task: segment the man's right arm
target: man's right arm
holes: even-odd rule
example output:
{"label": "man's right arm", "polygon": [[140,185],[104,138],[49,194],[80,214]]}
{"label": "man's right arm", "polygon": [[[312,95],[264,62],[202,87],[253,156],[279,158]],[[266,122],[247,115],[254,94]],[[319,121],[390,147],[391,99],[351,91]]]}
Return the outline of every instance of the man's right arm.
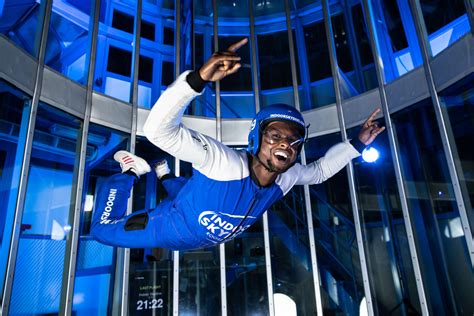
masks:
{"label": "man's right arm", "polygon": [[[192,163],[193,165],[200,166],[205,162],[207,153],[206,147],[207,137],[184,126],[181,122],[183,114],[191,100],[200,94],[206,82],[201,79],[196,77],[197,73],[188,71],[180,75],[175,82],[166,89],[152,108],[143,127],[144,134],[151,143],[179,159]],[[201,89],[197,91],[194,89]]]}

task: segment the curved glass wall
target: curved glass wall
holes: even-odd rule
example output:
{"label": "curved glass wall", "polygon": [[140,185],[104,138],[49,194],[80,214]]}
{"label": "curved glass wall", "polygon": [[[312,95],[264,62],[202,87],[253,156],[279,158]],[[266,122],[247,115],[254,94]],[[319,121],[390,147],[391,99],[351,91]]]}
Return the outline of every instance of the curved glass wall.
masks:
{"label": "curved glass wall", "polygon": [[402,170],[405,177],[405,185],[407,192],[407,200],[414,225],[414,232],[428,304],[433,313],[456,314],[462,311],[473,310],[472,300],[468,298],[474,289],[474,276],[467,249],[463,238],[453,232],[460,229],[460,217],[441,144],[441,140],[432,103],[426,100],[419,103],[392,115],[395,125],[401,153]]}
{"label": "curved glass wall", "polygon": [[174,57],[175,53],[175,16],[174,3],[158,3],[151,5],[143,1],[141,28],[138,79],[138,105],[147,108],[151,108],[167,86],[173,82],[175,77]]}
{"label": "curved glass wall", "polygon": [[59,308],[66,246],[66,240],[71,229],[69,218],[72,196],[74,166],[77,159],[76,150],[78,134],[82,124],[80,120],[50,106],[41,103],[38,108],[26,195],[22,218],[20,237],[10,305],[10,314],[43,314],[57,312]]}
{"label": "curved glass wall", "polygon": [[[415,277],[410,255],[407,251],[409,247],[396,179],[387,133],[382,133],[371,146],[380,152],[380,157],[373,163],[367,162],[361,157],[354,161],[355,180],[362,226],[364,233],[364,246],[366,250],[369,277],[376,314],[383,315],[401,315],[413,313],[421,314],[418,294],[416,288]],[[348,134],[356,138],[360,128],[356,127],[348,130]]]}
{"label": "curved glass wall", "polygon": [[137,0],[129,1],[123,3],[112,0],[101,1],[99,20],[99,32],[97,42],[96,62],[93,89],[97,91],[125,102],[131,102],[131,96],[133,84],[133,64],[135,40],[135,19],[137,8]]}
{"label": "curved glass wall", "polygon": [[83,206],[80,223],[80,230],[77,254],[77,260],[72,311],[77,315],[89,315],[94,314],[103,315],[112,313],[113,299],[113,287],[115,275],[116,248],[104,245],[92,239],[90,231],[96,197],[101,184],[108,177],[121,171],[118,163],[113,160],[113,154],[119,150],[126,150],[129,139],[129,135],[95,124],[90,124],[88,132],[86,162],[84,175]]}
{"label": "curved glass wall", "polygon": [[441,102],[446,109],[449,116],[450,126],[454,138],[456,151],[460,162],[459,175],[464,192],[466,197],[467,213],[471,226],[474,227],[474,184],[471,175],[474,174],[474,167],[471,163],[474,159],[474,153],[469,149],[474,133],[471,127],[474,119],[474,89],[472,88],[473,76],[471,75],[461,81],[446,89],[441,94]]}
{"label": "curved glass wall", "polygon": [[[210,248],[206,248],[188,251],[179,251],[179,313],[185,315],[219,315],[221,311],[221,304],[222,300],[221,295],[220,258],[219,245]],[[180,162],[180,175],[186,178],[191,177],[193,171],[190,163]]]}
{"label": "curved glass wall", "polygon": [[[328,313],[357,314],[361,301],[364,297],[364,291],[352,207],[350,199],[348,179],[346,170],[343,170],[322,184],[310,186],[309,190],[312,210],[312,219],[314,230],[319,271],[321,279],[321,285],[323,304],[323,310]],[[341,141],[340,132],[312,138],[305,146],[307,163],[315,161],[324,155],[331,146]]]}
{"label": "curved glass wall", "polygon": [[53,6],[49,29],[45,60],[46,65],[59,72],[72,80],[84,85],[87,80],[87,76],[88,66],[90,59],[89,55],[91,38],[90,32],[91,28],[91,4],[94,1],[79,1],[53,0]]}
{"label": "curved glass wall", "polygon": [[330,16],[332,28],[331,32],[334,43],[337,63],[337,73],[339,81],[342,98],[347,99],[361,94],[378,86],[373,59],[370,48],[367,31],[367,27],[362,10],[361,4],[352,5],[347,1],[341,1],[340,5],[335,5],[329,6]]}
{"label": "curved glass wall", "polygon": [[[142,315],[147,313],[165,315],[171,314],[173,310],[173,260],[172,251],[166,249],[152,248],[142,248],[138,249],[131,249],[130,254],[129,277],[129,315]],[[163,185],[157,178],[156,173],[152,171],[140,177],[134,186],[133,195],[133,208],[132,212],[143,210],[152,210],[164,199],[169,197]],[[170,168],[172,173],[174,169],[174,158],[165,153],[145,139],[139,138],[137,141],[135,154],[145,159],[151,166],[155,166],[159,161],[166,159]]]}
{"label": "curved glass wall", "polygon": [[[464,72],[455,78],[465,78],[439,93],[447,120],[449,146],[453,148],[469,223],[462,220],[441,142],[438,123],[431,102],[413,98],[407,87],[399,96],[405,102],[391,111],[402,177],[398,180],[390,150],[391,134],[384,132],[374,145],[382,152],[378,162],[370,165],[359,159],[353,161],[356,203],[351,200],[349,172],[343,170],[325,183],[308,188],[296,187],[268,212],[268,229],[262,220],[224,246],[176,253],[162,249],[132,249],[126,269],[117,260],[121,252],[90,239],[90,224],[96,191],[104,179],[120,170],[112,155],[136,142],[136,153],[152,163],[164,158],[185,177],[192,176],[191,165],[176,160],[147,142],[139,133],[147,111],[176,75],[175,69],[197,69],[212,55],[216,38],[220,49],[244,37],[255,41],[255,53],[249,43],[241,49],[243,67],[238,75],[220,82],[220,115],[216,115],[216,84],[208,84],[205,92],[189,105],[187,122],[200,131],[214,132],[216,119],[232,119],[221,126],[225,128],[255,115],[255,95],[258,91],[260,108],[273,103],[285,103],[302,108],[308,123],[314,123],[305,151],[308,164],[320,157],[341,138],[334,105],[336,101],[324,18],[320,1],[284,1],[217,2],[215,9],[210,1],[164,1],[142,0],[140,42],[135,42],[138,1],[103,0],[100,4],[95,73],[92,90],[112,98],[92,94],[92,124],[83,119],[79,104],[70,108],[76,117],[62,111],[78,100],[69,95],[47,106],[34,81],[24,83],[11,76],[11,65],[0,62],[0,200],[5,202],[0,214],[0,275],[3,304],[8,300],[8,314],[60,314],[68,300],[72,303],[72,313],[80,315],[106,315],[117,312],[125,302],[129,315],[156,314],[247,314],[270,315],[281,310],[279,298],[284,297],[301,314],[315,314],[320,302],[324,313],[357,315],[367,302],[376,315],[422,314],[425,308],[432,314],[473,314],[474,307],[469,296],[474,286],[471,257],[462,225],[473,226],[472,153],[469,137],[472,133],[472,76]],[[335,45],[338,77],[345,106],[355,106],[345,113],[350,138],[359,130],[351,111],[369,111],[375,106],[368,91],[379,86],[382,91],[395,80],[410,88],[408,72],[422,64],[409,0],[387,0],[349,1],[330,1],[331,43]],[[37,57],[42,31],[48,31],[44,65],[61,73],[66,87],[85,83],[90,60],[91,1],[51,0],[51,21],[48,28],[41,30],[46,1],[0,2],[0,45],[14,45]],[[450,53],[443,50],[457,40],[473,41],[467,29],[465,1],[420,1],[433,55]],[[135,184],[131,211],[152,208],[167,196],[152,172]],[[75,228],[71,217],[75,192],[81,127],[88,126],[80,220]],[[386,82],[377,83],[371,48],[369,18],[374,25]],[[130,139],[131,132],[122,121],[131,122],[132,108],[115,100],[139,103],[137,139]],[[41,99],[33,130],[27,130],[32,98],[18,88]],[[245,143],[246,132],[221,131],[232,145]],[[31,154],[23,161],[28,131],[34,139]],[[24,162],[30,165],[23,192],[20,179]],[[68,246],[74,228],[79,232],[77,248]],[[10,247],[17,245],[16,265],[9,264]],[[68,294],[66,276],[75,276],[73,294]],[[407,226],[402,210],[407,201],[412,227]],[[17,199],[24,194],[24,208],[16,210]],[[404,184],[406,196],[398,192],[397,181]],[[77,260],[74,268],[67,265],[71,254]],[[416,243],[414,254],[408,244],[412,235]],[[13,65],[15,73],[22,73],[23,64]],[[14,271],[13,280],[4,277],[7,270]],[[138,88],[134,96],[132,86],[136,76]],[[419,263],[422,278],[413,274]],[[320,275],[319,289],[312,276]],[[14,216],[22,215],[22,222],[15,223]],[[396,97],[388,95],[389,106]],[[174,56],[179,42],[180,56]],[[64,96],[69,91],[53,91]],[[138,57],[139,68],[132,67]],[[442,82],[456,82],[451,77]],[[359,214],[352,213],[356,204]],[[363,232],[359,241],[356,231]]]}
{"label": "curved glass wall", "polygon": [[439,1],[427,0],[419,0],[425,24],[432,55],[435,56],[455,42],[471,30],[466,12],[465,1],[459,0],[443,0]]}
{"label": "curved glass wall", "polygon": [[[416,31],[411,10],[408,0],[404,0],[400,1],[396,0],[367,0],[373,15],[370,17],[374,26],[374,32],[377,39],[376,45],[378,46],[383,64],[383,69],[386,83],[390,82],[414,69],[423,63],[419,46],[416,35]],[[354,6],[353,12],[362,15],[361,8],[355,9],[358,6]]]}
{"label": "curved glass wall", "polygon": [[23,160],[24,148],[28,126],[28,120],[29,116],[28,112],[30,101],[27,95],[5,82],[0,81],[0,156],[0,200],[3,201],[0,214],[0,285],[2,285],[2,298],[3,296],[3,287],[10,245],[14,217],[21,171]]}
{"label": "curved glass wall", "polygon": [[0,33],[1,33],[15,43],[16,45],[24,50],[37,59],[40,39],[46,6],[46,1],[42,1],[25,1],[20,3],[16,3],[13,1],[3,1],[0,5]]}

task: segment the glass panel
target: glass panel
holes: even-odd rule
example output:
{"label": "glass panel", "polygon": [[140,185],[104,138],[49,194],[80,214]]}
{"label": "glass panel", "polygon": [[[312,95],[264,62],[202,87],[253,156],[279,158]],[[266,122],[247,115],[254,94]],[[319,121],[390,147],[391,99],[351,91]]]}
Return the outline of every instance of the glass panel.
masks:
{"label": "glass panel", "polygon": [[2,206],[0,209],[0,290],[3,294],[3,287],[5,276],[13,224],[21,170],[23,162],[24,145],[28,126],[28,103],[29,105],[28,96],[4,82],[0,80],[0,201],[2,201]]}
{"label": "glass panel", "polygon": [[474,303],[471,297],[474,290],[474,278],[456,203],[452,185],[450,179],[434,110],[430,101],[424,101],[394,114],[393,119],[397,132],[398,141],[400,148],[402,166],[410,211],[414,228],[414,234],[430,313],[451,315],[463,313],[472,314],[474,310]]}
{"label": "glass panel", "polygon": [[[252,118],[255,114],[255,107],[251,63],[251,45],[249,41],[247,44],[240,48],[237,52],[242,59],[240,62],[242,66],[237,73],[229,76],[222,80],[220,85],[221,91],[221,116],[224,118]],[[244,38],[250,39],[250,31],[249,10],[247,1],[233,2],[220,0],[217,3],[219,22],[218,20],[219,49],[224,50],[232,44]]]}
{"label": "glass panel", "polygon": [[[213,18],[213,10],[211,1],[197,0],[193,0],[194,10],[195,10],[194,27],[194,33],[189,37],[193,36],[188,45],[192,46],[192,51],[190,60],[185,63],[193,65],[192,69],[198,70],[211,56],[213,52],[213,33],[214,35],[213,27],[214,23]],[[216,118],[215,93],[215,84],[207,84],[203,94],[195,99],[188,108],[186,113],[192,115],[210,117]]]}
{"label": "glass panel", "polygon": [[49,28],[48,39],[45,58],[45,64],[69,78],[83,85],[87,83],[88,68],[91,38],[90,30],[92,29],[92,19],[90,15],[92,2],[89,0],[79,2],[77,1],[53,0],[53,11],[51,17]]}
{"label": "glass panel", "polygon": [[[138,248],[130,250],[129,305],[129,315],[142,315],[148,313],[155,315],[171,315],[173,308],[173,253],[171,250],[156,248]],[[158,181],[156,173],[153,171],[140,177],[139,181],[134,185],[133,204],[133,212],[146,209],[151,211],[167,197],[168,195],[162,183]],[[175,159],[158,148],[143,138],[137,139],[136,154],[146,160],[151,166],[155,166],[159,162],[166,159],[173,174]]]}
{"label": "glass panel", "polygon": [[259,219],[258,221],[245,231],[225,244],[226,266],[227,300],[227,309],[230,315],[268,315],[268,297],[264,239],[263,232],[263,220]]}
{"label": "glass panel", "polygon": [[[414,69],[422,64],[421,54],[416,34],[415,26],[408,1],[386,0],[370,0],[373,14],[372,20],[375,26],[375,35],[377,39],[376,45],[377,45],[382,59],[386,83],[390,82],[395,79]],[[356,14],[363,19],[360,11]],[[362,8],[358,4],[353,10],[357,7]]]}
{"label": "glass panel", "polygon": [[341,92],[343,99],[347,99],[361,94],[378,86],[370,45],[368,41],[367,27],[362,13],[360,12],[361,8],[360,4],[349,10],[347,4],[340,10],[335,9],[331,11],[332,36],[334,40],[334,44],[336,51],[336,55],[338,66],[338,74]]}
{"label": "glass panel", "polygon": [[[375,314],[382,315],[400,315],[421,314],[421,311],[411,259],[405,226],[389,144],[388,133],[384,132],[370,145],[380,153],[379,159],[372,163],[366,162],[361,158],[354,160],[355,181],[359,204],[366,253],[368,265],[368,270]],[[356,138],[361,127],[357,126],[347,132]]]}
{"label": "glass panel", "polygon": [[174,38],[175,19],[174,18],[175,11],[154,5],[152,9],[145,11],[147,13],[142,15],[139,68],[138,99],[138,105],[147,108],[151,108],[167,86],[173,82],[175,77],[174,68],[175,51]]}
{"label": "glass panel", "polygon": [[421,9],[424,19],[433,56],[436,56],[440,52],[449,46],[470,31],[470,27],[466,12],[466,9],[464,5],[465,1],[461,0],[420,0]]}
{"label": "glass panel", "polygon": [[290,2],[291,20],[293,31],[293,38],[299,88],[300,110],[307,110],[329,104],[334,103],[335,99],[329,55],[320,1],[315,1],[309,5],[307,0]]}
{"label": "glass panel", "polygon": [[[306,213],[303,190],[303,186],[297,186],[292,189],[284,198],[272,206],[268,213],[270,239],[271,259],[274,295],[282,296],[289,301],[292,301],[292,305],[296,304],[297,314],[302,315],[313,314],[316,309],[313,278],[309,243]],[[283,308],[276,299],[275,301],[275,310]]]}
{"label": "glass panel", "polygon": [[[359,307],[364,296],[364,291],[353,216],[349,191],[347,171],[344,169],[320,185],[310,186],[310,191],[314,231],[315,236],[318,264],[322,284],[321,286],[323,302],[323,308],[327,313],[336,314],[358,315]],[[324,155],[329,148],[340,141],[341,137],[339,132],[310,139],[305,146],[308,164],[315,161]]]}
{"label": "glass panel", "polygon": [[83,208],[81,215],[76,272],[74,287],[73,314],[78,315],[103,315],[112,313],[113,300],[112,299],[115,276],[116,248],[105,245],[93,239],[90,232],[94,206],[99,188],[106,178],[121,171],[118,163],[113,160],[113,154],[119,150],[127,150],[128,138],[125,134],[92,123],[89,127],[87,145],[86,162],[84,175]]}
{"label": "glass panel", "polygon": [[263,233],[263,221],[260,219],[247,230],[236,238],[225,244],[226,254],[226,272],[227,294],[227,309],[230,315],[268,315],[268,302],[265,251]]}
{"label": "glass panel", "polygon": [[10,308],[10,314],[42,314],[57,313],[59,309],[66,243],[71,228],[69,218],[73,181],[73,173],[76,162],[76,150],[78,135],[81,124],[78,119],[44,104],[40,104],[37,114],[28,180],[26,191],[19,241],[19,245],[15,270]]}
{"label": "glass panel", "polygon": [[2,1],[0,4],[0,32],[6,36],[18,46],[36,58],[38,58],[38,54],[39,44],[44,16],[44,12],[46,8],[46,2],[38,0],[38,1],[29,0],[19,3],[16,1]]}
{"label": "glass panel", "polygon": [[258,1],[254,2],[255,24],[255,29],[257,40],[257,50],[258,54],[257,58],[259,66],[259,86],[261,90],[261,107],[277,103],[294,104],[294,96],[291,72],[289,41],[284,2],[272,2]]}
{"label": "glass panel", "polygon": [[[215,247],[198,249],[189,251],[180,251],[179,254],[180,259],[179,264],[179,311],[180,315],[221,315],[220,256],[219,247],[217,244]],[[180,162],[180,175],[188,178],[192,176],[193,170],[190,163]]]}
{"label": "glass panel", "polygon": [[[135,33],[134,25],[137,0],[130,0],[123,4],[120,4],[112,0],[101,1],[100,15],[99,34],[97,44],[97,53],[94,78],[94,90],[126,102],[131,102],[131,97],[133,74],[132,75],[133,52]],[[144,60],[145,63],[150,60]]]}
{"label": "glass panel", "polygon": [[474,153],[472,150],[472,141],[474,138],[474,131],[472,127],[474,124],[474,89],[472,84],[474,77],[472,75],[442,92],[441,95],[441,102],[446,107],[450,122],[451,127],[455,142],[456,143],[451,145],[455,147],[458,155],[457,159],[460,163],[462,172],[458,175],[465,193],[465,199],[468,203],[466,207],[471,229],[474,229],[474,179],[472,176],[474,173]]}

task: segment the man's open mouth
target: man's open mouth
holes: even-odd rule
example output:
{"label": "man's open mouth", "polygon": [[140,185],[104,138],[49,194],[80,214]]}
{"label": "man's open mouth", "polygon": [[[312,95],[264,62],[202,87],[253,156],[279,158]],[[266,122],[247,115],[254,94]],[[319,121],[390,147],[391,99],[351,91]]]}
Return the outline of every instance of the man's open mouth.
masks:
{"label": "man's open mouth", "polygon": [[286,162],[288,160],[289,156],[289,154],[288,153],[284,151],[279,150],[274,153],[275,157],[279,160],[277,161]]}

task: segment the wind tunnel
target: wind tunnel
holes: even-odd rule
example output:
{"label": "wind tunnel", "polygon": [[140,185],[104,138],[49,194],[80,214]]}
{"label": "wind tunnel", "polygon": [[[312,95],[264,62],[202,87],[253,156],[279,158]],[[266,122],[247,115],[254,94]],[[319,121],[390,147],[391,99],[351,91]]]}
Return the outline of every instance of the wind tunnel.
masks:
{"label": "wind tunnel", "polygon": [[[472,230],[474,223],[474,154],[471,148],[474,135],[474,49],[472,33],[473,3],[461,0],[280,0],[215,1],[121,0],[0,0],[0,255],[1,315],[317,315],[474,315],[474,246]],[[388,129],[372,144],[380,155],[373,164],[358,158],[331,179],[319,185],[295,187],[247,231],[227,243],[213,248],[175,252],[159,248],[133,249],[113,248],[96,242],[89,233],[97,191],[106,178],[121,171],[112,154],[119,150],[130,150],[153,164],[166,158],[174,174],[189,177],[193,171],[190,164],[178,160],[146,141],[142,127],[153,104],[182,71],[199,68],[213,53],[245,37],[250,42],[239,50],[243,65],[238,73],[215,84],[208,84],[204,93],[193,100],[186,111],[183,124],[235,148],[246,148],[251,118],[263,107],[282,102],[300,109],[311,128],[299,162],[315,162],[335,143],[357,137],[360,125],[377,106],[383,109],[378,121]],[[127,211],[132,212],[156,207],[166,196],[165,189],[152,172],[136,183]]]}

